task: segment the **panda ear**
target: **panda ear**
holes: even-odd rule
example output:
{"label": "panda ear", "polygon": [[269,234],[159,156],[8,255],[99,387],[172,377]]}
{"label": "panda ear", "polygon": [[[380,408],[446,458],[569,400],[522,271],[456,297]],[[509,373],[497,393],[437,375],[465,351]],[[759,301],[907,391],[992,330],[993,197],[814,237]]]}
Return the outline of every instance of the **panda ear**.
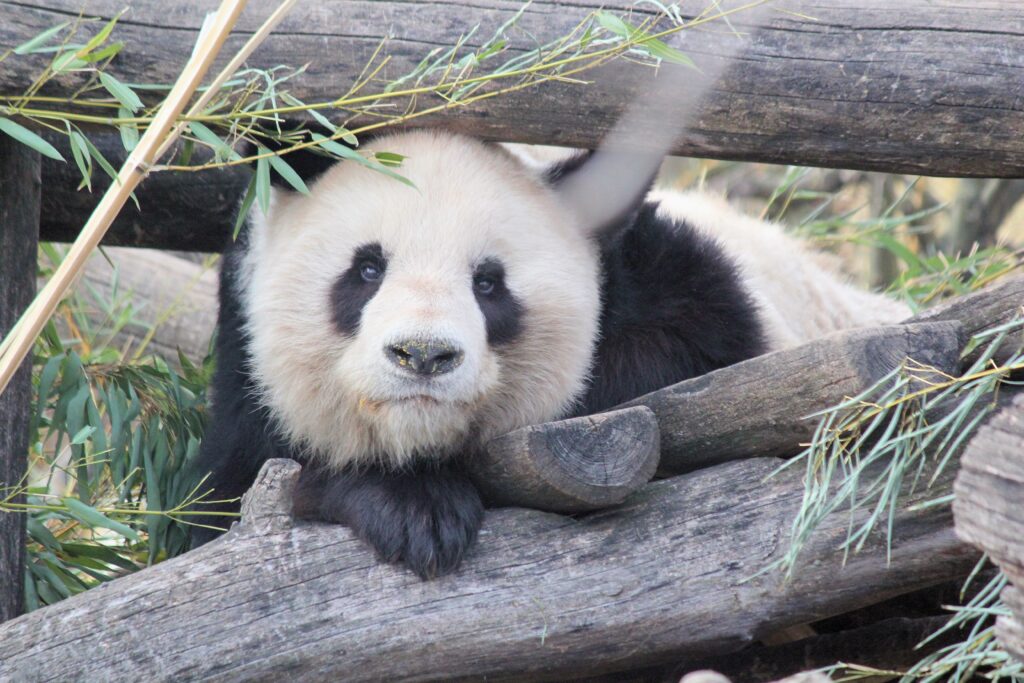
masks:
{"label": "panda ear", "polygon": [[[338,162],[338,159],[329,155],[318,147],[307,147],[284,154],[281,158],[307,185],[313,181]],[[301,130],[297,124],[287,128],[282,125],[282,131],[286,131],[285,140],[265,138],[259,140],[259,145],[275,154],[293,147],[297,144],[311,140],[309,129],[301,133],[287,133],[288,130]],[[270,170],[271,185],[279,190],[296,191],[295,187],[271,165]],[[258,154],[258,148],[255,143],[247,142],[246,156]],[[252,162],[252,167],[255,171],[257,162]],[[338,144],[346,144],[339,140]],[[322,134],[327,135],[326,129]]]}
{"label": "panda ear", "polygon": [[607,242],[633,224],[656,177],[661,159],[659,155],[606,150],[580,152],[548,169],[544,176],[562,200],[580,219],[584,231],[600,241]]}

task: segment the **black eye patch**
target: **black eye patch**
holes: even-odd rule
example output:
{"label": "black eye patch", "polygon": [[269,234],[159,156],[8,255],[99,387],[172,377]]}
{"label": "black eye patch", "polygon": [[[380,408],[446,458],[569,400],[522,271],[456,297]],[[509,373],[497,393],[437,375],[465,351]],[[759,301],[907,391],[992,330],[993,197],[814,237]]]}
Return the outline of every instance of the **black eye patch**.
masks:
{"label": "black eye patch", "polygon": [[522,329],[523,307],[506,285],[504,267],[500,261],[492,258],[486,260],[477,266],[473,274],[473,289],[475,298],[485,318],[488,343],[493,346],[510,343],[518,337]]}
{"label": "black eye patch", "polygon": [[358,329],[364,307],[371,300],[378,290],[386,272],[387,260],[379,243],[370,243],[358,247],[355,251],[348,269],[337,279],[331,289],[330,302],[333,323],[339,332],[350,335]]}

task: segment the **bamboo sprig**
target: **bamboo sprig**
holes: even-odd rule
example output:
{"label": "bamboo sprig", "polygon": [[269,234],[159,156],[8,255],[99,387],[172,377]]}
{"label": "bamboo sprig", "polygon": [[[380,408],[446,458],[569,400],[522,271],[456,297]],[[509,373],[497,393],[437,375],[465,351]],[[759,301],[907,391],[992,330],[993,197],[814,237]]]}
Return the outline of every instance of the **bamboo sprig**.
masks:
{"label": "bamboo sprig", "polygon": [[6,388],[18,366],[30,350],[34,341],[68,289],[80,273],[86,262],[135,188],[158,158],[159,151],[181,131],[179,127],[173,136],[168,136],[177,119],[211,65],[248,0],[223,0],[208,30],[200,34],[196,48],[160,110],[119,172],[116,180],[105,194],[56,272],[17,324],[14,335],[4,348],[0,357],[0,394]]}

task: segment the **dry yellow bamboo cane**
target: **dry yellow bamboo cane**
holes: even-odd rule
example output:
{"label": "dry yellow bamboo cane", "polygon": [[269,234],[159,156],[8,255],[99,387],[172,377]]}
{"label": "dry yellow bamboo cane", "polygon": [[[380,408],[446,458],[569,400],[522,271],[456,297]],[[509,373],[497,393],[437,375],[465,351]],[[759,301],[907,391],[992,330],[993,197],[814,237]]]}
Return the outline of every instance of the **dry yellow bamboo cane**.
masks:
{"label": "dry yellow bamboo cane", "polygon": [[30,350],[34,341],[66,292],[83,267],[88,257],[97,246],[117,214],[155,160],[171,128],[211,65],[248,0],[223,0],[209,29],[201,35],[196,48],[160,110],[119,172],[117,178],[105,194],[53,276],[15,327],[16,333],[0,358],[0,394],[5,390],[17,368]]}

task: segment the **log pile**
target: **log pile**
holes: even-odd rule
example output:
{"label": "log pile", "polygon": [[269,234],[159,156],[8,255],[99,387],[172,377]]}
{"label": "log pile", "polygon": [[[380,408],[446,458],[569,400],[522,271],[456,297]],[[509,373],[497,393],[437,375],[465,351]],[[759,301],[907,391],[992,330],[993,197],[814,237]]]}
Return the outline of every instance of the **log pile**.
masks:
{"label": "log pile", "polygon": [[1012,616],[1000,616],[996,622],[997,636],[1005,649],[1024,662],[1024,395],[1020,395],[989,422],[971,441],[961,461],[961,469],[956,481],[954,509],[957,533],[964,540],[981,548],[1011,581],[1001,594],[1003,602],[1012,612]]}
{"label": "log pile", "polygon": [[[966,307],[954,302],[902,325],[842,333],[796,349],[775,353],[640,398],[636,405],[597,416],[531,427],[492,441],[477,474],[495,481],[490,498],[534,507],[489,510],[478,544],[458,573],[424,583],[402,568],[382,564],[344,527],[292,519],[291,494],[300,466],[290,461],[270,461],[244,501],[242,519],[222,540],[0,626],[0,679],[271,680],[393,680],[483,677],[500,680],[677,680],[685,673],[714,666],[736,681],[776,681],[861,646],[861,664],[904,666],[915,641],[942,618],[867,618],[879,603],[965,577],[980,555],[955,534],[948,506],[904,507],[896,513],[890,554],[881,532],[845,561],[837,547],[851,524],[846,509],[829,515],[809,541],[791,579],[760,571],[787,552],[789,528],[802,502],[803,474],[792,467],[770,478],[781,456],[798,450],[808,428],[806,397],[789,379],[797,359],[817,367],[804,377],[815,382],[814,402],[831,400],[827,372],[842,391],[859,391],[910,354],[948,373],[963,368],[959,353],[969,332],[1015,314],[1024,300],[1024,278],[1017,277],[982,292]],[[713,426],[732,419],[721,402],[746,400],[772,405],[745,404],[748,412],[766,414],[761,442]],[[971,444],[974,450],[985,433],[1010,446],[1005,435],[1020,427],[1019,394],[1010,425],[1005,413]],[[910,505],[951,492],[955,473],[951,467],[930,490],[905,491]],[[1009,478],[995,481],[1014,497],[1020,482],[1019,446],[1004,456]],[[993,537],[1010,565],[1020,568],[1019,532]],[[1003,528],[1012,530],[1017,509],[985,494]],[[818,632],[814,626],[852,615],[867,623]],[[1012,644],[1020,622],[1004,619],[1000,635]],[[658,465],[659,440],[664,479],[646,484]],[[65,645],[59,658],[44,655],[54,641]],[[989,472],[970,459],[964,473]],[[729,385],[746,381],[750,398]],[[687,412],[687,421],[674,419],[673,409]],[[701,423],[703,411],[722,418]],[[855,512],[854,525],[870,513]]]}

